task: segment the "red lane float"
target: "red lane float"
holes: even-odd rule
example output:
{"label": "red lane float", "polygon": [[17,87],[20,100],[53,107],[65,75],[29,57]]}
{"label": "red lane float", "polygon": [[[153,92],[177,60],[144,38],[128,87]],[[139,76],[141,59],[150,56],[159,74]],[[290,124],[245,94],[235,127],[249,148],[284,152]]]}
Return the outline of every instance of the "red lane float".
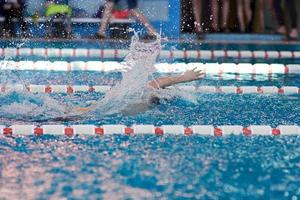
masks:
{"label": "red lane float", "polygon": [[153,125],[133,125],[130,127],[118,124],[120,125],[104,125],[100,126],[90,125],[73,125],[69,126],[59,125],[44,125],[40,126],[30,125],[13,125],[9,127],[4,126],[0,124],[0,133],[7,136],[16,135],[34,135],[38,136],[45,135],[63,135],[71,137],[75,135],[110,135],[114,134],[135,135],[142,135],[146,134],[159,135],[184,135],[188,136],[193,135],[216,136],[218,137],[222,136],[231,135],[243,135],[247,136],[256,135],[268,136],[289,135],[300,135],[300,127],[297,125],[280,125],[273,128],[267,125],[251,125],[247,127],[236,125],[225,125],[221,126],[203,125],[196,125],[185,127],[182,125],[164,125],[157,127]]}
{"label": "red lane float", "polygon": [[[300,94],[300,88],[292,86],[284,86],[279,88],[275,86],[263,86],[259,87],[255,86],[190,86],[173,86],[168,88],[177,89],[187,91],[202,93],[217,93],[240,94],[252,94],[250,93],[259,94]],[[81,92],[91,92],[104,93],[108,91],[112,86],[100,85],[93,86],[81,85],[73,85],[75,86],[67,85],[26,85],[26,86],[19,84],[14,85],[0,85],[0,92],[21,91],[28,91],[34,93],[64,93],[71,94]]]}
{"label": "red lane float", "polygon": [[[169,59],[205,59],[223,58],[250,59],[285,59],[296,59],[300,58],[300,51],[263,51],[235,50],[162,50],[160,54],[160,58]],[[75,48],[15,48],[0,48],[1,56],[7,56],[11,57],[22,56],[27,56],[52,57],[79,57],[100,58],[104,59],[111,58],[124,58],[128,54],[129,50],[123,49],[97,49]]]}

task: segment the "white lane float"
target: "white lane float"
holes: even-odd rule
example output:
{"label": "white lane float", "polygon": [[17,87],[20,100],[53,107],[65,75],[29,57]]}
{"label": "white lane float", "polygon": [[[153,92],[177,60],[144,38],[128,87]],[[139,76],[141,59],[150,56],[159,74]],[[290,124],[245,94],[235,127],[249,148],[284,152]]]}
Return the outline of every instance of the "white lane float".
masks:
{"label": "white lane float", "polygon": [[[202,86],[183,85],[181,86],[172,86],[168,88],[170,88],[199,93],[215,93],[238,94],[296,94],[300,94],[300,87],[290,86],[277,87],[275,86],[263,86],[259,87],[255,86],[206,86],[202,85]],[[97,85],[93,86],[83,85],[29,85],[15,84],[13,85],[0,85],[0,92],[21,91],[26,91],[34,93],[67,93],[69,94],[81,92],[90,92],[105,93],[112,87],[107,85]]]}
{"label": "white lane float", "polygon": [[[160,54],[160,58],[167,59],[171,59],[175,58],[182,59],[209,59],[218,58],[255,59],[300,59],[300,51],[265,51],[257,50],[253,51],[247,50],[186,50],[162,50]],[[97,49],[75,48],[0,48],[1,56],[13,57],[20,56],[26,56],[53,57],[76,57],[101,58],[105,59],[110,58],[124,58],[128,54],[129,50],[123,49]]]}
{"label": "white lane float", "polygon": [[98,126],[96,125],[72,125],[68,126],[57,124],[59,125],[43,125],[39,126],[33,125],[16,125],[8,126],[0,125],[0,133],[7,136],[16,135],[34,135],[38,136],[45,135],[65,135],[71,137],[75,135],[112,135],[116,134],[125,135],[142,135],[146,134],[153,135],[184,135],[188,136],[192,135],[213,136],[243,135],[248,136],[277,136],[281,135],[286,136],[300,136],[300,127],[297,125],[280,125],[276,127],[272,127],[268,125],[251,125],[247,127],[236,125],[225,125],[221,126],[205,125],[193,125],[185,128],[183,125],[165,125],[159,126],[138,124],[138,125],[127,126],[120,124],[114,124]]}
{"label": "white lane float", "polygon": [[[202,63],[196,62],[186,63],[181,62],[177,63],[159,63],[155,64],[155,67],[159,73],[179,73],[183,72],[187,70],[196,68],[199,70],[203,70],[205,74],[210,75],[217,75],[221,77],[226,74],[240,75],[247,74],[254,76],[255,75],[265,75],[271,77],[278,74],[300,74],[300,64],[277,64],[257,63],[253,64],[249,63]],[[88,62],[80,61],[74,61],[70,62],[64,61],[56,61],[52,62],[48,61],[19,61],[5,60],[0,62],[0,70],[35,70],[58,71],[88,71],[111,72],[123,71],[127,69],[127,65],[123,62],[109,61],[86,61]]]}

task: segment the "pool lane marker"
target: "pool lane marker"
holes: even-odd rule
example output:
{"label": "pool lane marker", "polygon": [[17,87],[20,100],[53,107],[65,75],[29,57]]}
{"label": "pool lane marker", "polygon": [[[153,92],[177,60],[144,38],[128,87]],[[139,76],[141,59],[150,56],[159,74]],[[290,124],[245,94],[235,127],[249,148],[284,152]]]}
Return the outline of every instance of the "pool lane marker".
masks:
{"label": "pool lane marker", "polygon": [[[159,57],[163,59],[201,59],[208,60],[222,58],[249,59],[300,59],[300,51],[267,51],[231,50],[162,50]],[[130,51],[126,49],[97,49],[75,48],[14,48],[0,48],[0,55],[3,56],[15,57],[20,56],[35,56],[48,58],[55,57],[68,57],[75,58],[79,57],[96,58],[106,59],[109,58],[120,59],[125,57]]]}
{"label": "pool lane marker", "polygon": [[[170,87],[168,88],[173,88],[181,90],[194,92],[201,93],[218,93],[223,94],[221,93],[230,94],[287,94],[285,95],[294,94],[300,94],[300,87],[288,86],[279,87],[273,86],[259,86],[261,87],[253,86],[191,86],[187,85],[183,86]],[[112,86],[102,85],[91,86],[85,85],[29,85],[25,86],[20,84],[16,84],[14,85],[0,85],[0,92],[21,91],[28,91],[34,93],[55,93],[72,94],[82,92],[87,92],[91,93],[93,92],[100,93],[104,93],[108,91]]]}
{"label": "pool lane marker", "polygon": [[7,136],[18,135],[34,135],[38,136],[47,135],[64,135],[70,137],[77,135],[113,135],[117,134],[124,135],[155,135],[159,136],[166,135],[182,135],[189,136],[193,135],[214,136],[221,137],[219,136],[236,135],[253,136],[257,135],[268,136],[291,135],[296,135],[300,136],[300,127],[297,125],[280,125],[274,128],[267,125],[252,125],[245,127],[237,125],[225,125],[221,126],[205,125],[193,125],[185,128],[183,125],[164,125],[160,126],[148,125],[133,125],[129,127],[121,124],[117,125],[104,125],[100,126],[90,125],[73,125],[69,126],[61,125],[44,125],[40,126],[32,125],[13,125],[8,127],[6,126],[0,125],[0,133]]}
{"label": "pool lane marker", "polygon": [[[154,66],[159,73],[181,73],[195,68],[202,71],[208,75],[212,75],[221,77],[226,74],[231,76],[236,79],[243,75],[265,75],[271,77],[277,74],[300,74],[300,64],[277,64],[257,63],[253,64],[249,63],[204,63],[196,62],[184,63],[158,63]],[[46,61],[20,61],[4,60],[0,62],[0,70],[17,70],[58,71],[87,71],[110,72],[120,72],[128,70],[128,66],[124,62],[108,61],[103,62],[101,61],[74,61],[70,62],[64,61],[52,61],[54,62]]]}

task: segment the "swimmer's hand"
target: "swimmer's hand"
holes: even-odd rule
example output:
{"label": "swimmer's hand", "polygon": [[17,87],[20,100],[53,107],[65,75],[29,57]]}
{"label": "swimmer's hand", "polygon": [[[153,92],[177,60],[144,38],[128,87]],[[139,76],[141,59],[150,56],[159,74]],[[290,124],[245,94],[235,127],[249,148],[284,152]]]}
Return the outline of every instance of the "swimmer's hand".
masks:
{"label": "swimmer's hand", "polygon": [[75,115],[79,115],[87,113],[91,111],[91,107],[74,107],[70,108],[66,109],[67,110],[63,113],[66,115],[72,115],[70,116]]}
{"label": "swimmer's hand", "polygon": [[175,84],[188,82],[201,79],[204,77],[204,72],[201,70],[197,71],[195,67],[194,69],[190,70],[188,70],[183,74],[178,76],[170,77],[161,77],[149,82],[149,86],[155,89],[163,88],[174,85]]}
{"label": "swimmer's hand", "polygon": [[78,112],[85,113],[91,111],[91,108],[87,107],[81,107],[74,109]]}
{"label": "swimmer's hand", "polygon": [[79,114],[83,114],[91,111],[91,108],[89,107],[76,107],[78,108],[74,108],[73,112],[77,114],[78,113]]}
{"label": "swimmer's hand", "polygon": [[190,70],[187,70],[182,76],[182,81],[186,82],[191,81],[202,79],[204,76],[204,72],[201,70],[197,71],[195,67],[194,69]]}

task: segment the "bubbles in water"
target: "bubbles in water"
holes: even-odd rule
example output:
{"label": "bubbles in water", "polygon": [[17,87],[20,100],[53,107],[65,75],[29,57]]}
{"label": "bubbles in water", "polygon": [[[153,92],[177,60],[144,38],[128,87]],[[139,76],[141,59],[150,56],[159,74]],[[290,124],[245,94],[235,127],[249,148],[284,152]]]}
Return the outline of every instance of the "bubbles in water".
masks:
{"label": "bubbles in water", "polygon": [[41,120],[58,117],[63,117],[65,111],[68,106],[65,104],[45,94],[32,94],[28,92],[24,91],[10,91],[0,96],[1,98],[5,99],[9,102],[0,107],[0,112],[1,116],[4,116],[9,119],[14,119],[28,121],[32,119]]}
{"label": "bubbles in water", "polygon": [[111,90],[107,92],[104,98],[95,105],[96,112],[100,111],[106,115],[118,113],[127,110],[132,106],[136,106],[140,105],[140,108],[144,107],[148,97],[149,97],[146,93],[153,91],[148,85],[149,80],[154,78],[152,76],[156,70],[154,65],[159,54],[161,49],[161,39],[158,35],[156,40],[152,42],[146,43],[140,42],[136,33],[132,39],[129,53],[126,57],[123,64],[125,65],[128,71],[122,73],[123,77],[122,81],[116,84]]}
{"label": "bubbles in water", "polygon": [[[191,102],[196,103],[196,96],[188,92],[184,92],[175,87],[166,89],[155,89],[149,86],[149,81],[154,79],[153,75],[156,71],[154,65],[162,47],[161,42],[161,38],[158,34],[156,40],[147,43],[140,41],[136,32],[132,38],[129,53],[124,60],[123,64],[126,70],[127,71],[122,72],[122,80],[116,84],[105,94],[104,98],[99,99],[90,106],[90,112],[83,114],[83,112],[78,112],[71,103],[64,103],[64,99],[57,100],[47,94],[31,94],[26,90],[25,83],[22,91],[17,91],[12,88],[8,93],[4,94],[7,98],[11,98],[10,103],[0,107],[0,112],[2,116],[14,119],[23,119],[25,120],[30,118],[40,120],[47,119],[72,117],[79,118],[88,117],[100,119],[104,116],[108,116],[116,114],[131,115],[149,110],[153,105],[152,99],[155,98],[159,100],[172,99],[175,95],[181,97]],[[19,101],[16,101],[9,93],[19,93]],[[13,74],[15,71],[10,71],[9,75]],[[9,78],[5,80],[11,80]]]}

